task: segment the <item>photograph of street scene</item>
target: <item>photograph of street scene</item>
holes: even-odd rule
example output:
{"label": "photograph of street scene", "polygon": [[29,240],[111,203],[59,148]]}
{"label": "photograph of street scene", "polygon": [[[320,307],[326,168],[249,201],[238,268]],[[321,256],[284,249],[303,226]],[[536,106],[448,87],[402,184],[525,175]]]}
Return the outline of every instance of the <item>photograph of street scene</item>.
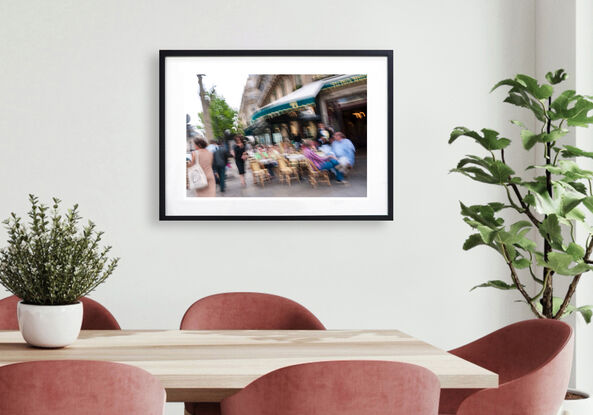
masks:
{"label": "photograph of street scene", "polygon": [[367,197],[367,74],[271,74],[257,75],[230,71],[225,73],[192,74],[191,79],[184,80],[186,119],[186,197]]}

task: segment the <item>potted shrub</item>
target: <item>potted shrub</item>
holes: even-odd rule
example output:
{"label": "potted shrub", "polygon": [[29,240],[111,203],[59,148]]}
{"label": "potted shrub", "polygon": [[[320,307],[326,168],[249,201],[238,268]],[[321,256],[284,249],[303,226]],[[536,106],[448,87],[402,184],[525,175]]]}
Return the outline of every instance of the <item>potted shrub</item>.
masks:
{"label": "potted shrub", "polygon": [[[573,90],[555,91],[556,86],[566,79],[566,73],[561,69],[545,75],[547,82],[540,84],[535,78],[520,74],[514,78],[500,81],[492,90],[502,87],[509,88],[504,102],[527,109],[538,120],[536,131],[517,119],[510,122],[518,127],[523,148],[544,160],[539,164],[524,166],[510,166],[505,157],[505,152],[513,140],[500,136],[497,131],[485,128],[477,132],[464,127],[457,127],[451,132],[449,144],[461,137],[468,137],[481,146],[486,155],[469,155],[462,159],[452,171],[462,174],[475,181],[502,187],[507,200],[468,206],[460,202],[462,219],[475,231],[464,243],[463,249],[468,250],[480,246],[490,247],[500,255],[508,267],[509,279],[487,281],[475,287],[490,287],[501,290],[517,290],[536,318],[560,319],[577,312],[589,323],[593,313],[591,305],[573,305],[571,301],[582,275],[593,268],[593,223],[586,217],[593,209],[593,171],[584,170],[577,161],[584,158],[593,159],[593,153],[565,143],[563,139],[572,127],[588,127],[593,121],[589,113],[593,108],[591,97],[579,95]],[[558,278],[570,280],[569,288],[561,293],[553,282]],[[586,239],[578,240],[575,231],[577,227],[586,230]],[[540,247],[535,239],[537,233],[543,242]],[[532,290],[526,285],[527,281],[537,288]],[[583,399],[582,404],[590,405],[590,399]],[[593,409],[585,409],[585,414],[593,413]]]}
{"label": "potted shrub", "polygon": [[40,347],[63,347],[75,341],[80,331],[83,313],[82,303],[78,300],[89,293],[111,275],[117,265],[119,258],[109,259],[108,254],[111,247],[99,247],[103,233],[96,230],[95,224],[89,221],[86,226],[79,227],[78,204],[62,215],[59,210],[60,200],[54,198],[52,208],[40,204],[37,197],[29,195],[31,205],[28,224],[13,212],[4,222],[8,235],[8,245],[0,250],[0,283],[9,291],[21,299],[17,307],[17,311],[20,330],[24,338],[29,344]]}

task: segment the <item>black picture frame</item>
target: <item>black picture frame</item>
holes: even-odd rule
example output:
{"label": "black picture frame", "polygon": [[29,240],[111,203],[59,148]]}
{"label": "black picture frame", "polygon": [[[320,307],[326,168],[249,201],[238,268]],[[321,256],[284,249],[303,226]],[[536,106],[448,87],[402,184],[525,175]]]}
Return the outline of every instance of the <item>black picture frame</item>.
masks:
{"label": "black picture frame", "polygon": [[[159,50],[159,221],[165,221],[393,221],[393,213],[393,50],[376,50],[371,50]],[[168,57],[385,57],[387,67],[387,141],[387,207],[385,214],[377,215],[268,215],[264,216],[254,215],[229,215],[225,216],[211,215],[170,215],[166,213],[166,179],[165,175],[166,163],[165,153],[166,149],[165,98],[166,89],[165,62]]]}

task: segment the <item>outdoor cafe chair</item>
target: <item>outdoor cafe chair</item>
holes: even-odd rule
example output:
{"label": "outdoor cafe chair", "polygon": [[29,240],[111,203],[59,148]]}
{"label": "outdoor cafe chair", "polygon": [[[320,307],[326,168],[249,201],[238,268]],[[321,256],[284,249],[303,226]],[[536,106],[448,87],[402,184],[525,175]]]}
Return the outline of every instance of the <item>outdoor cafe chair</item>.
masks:
{"label": "outdoor cafe chair", "polygon": [[284,159],[280,158],[278,161],[278,168],[280,175],[281,180],[287,182],[290,187],[291,183],[292,178],[300,183],[300,179],[298,174],[298,170],[294,167],[289,166]]}
{"label": "outdoor cafe chair", "polygon": [[265,181],[269,181],[271,179],[269,173],[266,169],[261,168],[260,164],[256,161],[252,161],[250,164],[254,181],[255,184],[259,183],[263,188],[264,186]]}
{"label": "outdoor cafe chair", "polygon": [[315,188],[319,182],[323,182],[330,186],[331,186],[331,183],[328,171],[326,170],[321,170],[316,167],[312,161],[307,159],[308,165],[307,163],[308,171],[308,177],[311,185]]}

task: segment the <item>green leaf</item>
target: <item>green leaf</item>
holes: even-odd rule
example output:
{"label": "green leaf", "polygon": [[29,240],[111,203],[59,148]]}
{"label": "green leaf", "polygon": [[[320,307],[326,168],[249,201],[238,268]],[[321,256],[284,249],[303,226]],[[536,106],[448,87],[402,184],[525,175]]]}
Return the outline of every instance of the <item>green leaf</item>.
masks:
{"label": "green leaf", "polygon": [[583,197],[582,193],[578,192],[571,186],[560,181],[555,181],[554,186],[555,198],[560,200],[559,207],[559,215],[568,218],[576,219],[581,221],[585,218],[579,210],[575,208],[587,197]]}
{"label": "green leaf", "polygon": [[493,130],[485,128],[481,130],[482,136],[477,132],[464,127],[456,127],[450,134],[449,144],[453,143],[458,137],[465,136],[472,138],[485,149],[490,151],[499,150],[507,147],[512,142],[508,138],[498,137],[499,133]]}
{"label": "green leaf", "polygon": [[[535,187],[532,183],[526,183],[526,187],[533,192],[529,195],[533,196],[533,203],[530,204],[535,207],[536,211],[541,214],[550,214],[557,213],[558,209],[557,203],[552,199],[545,189],[541,193],[536,185]],[[531,198],[527,199],[531,201]]]}
{"label": "green leaf", "polygon": [[530,150],[538,141],[538,135],[529,130],[522,130],[520,134],[522,139],[523,145],[526,150]]}
{"label": "green leaf", "polygon": [[528,150],[532,148],[536,143],[543,143],[554,142],[566,135],[569,131],[565,129],[561,129],[557,128],[550,131],[550,133],[544,133],[536,134],[529,130],[521,130],[521,136],[524,148]]}
{"label": "green leaf", "polygon": [[[580,313],[584,319],[586,323],[590,323],[593,315],[592,306],[588,305],[577,307],[569,303],[566,308],[561,318],[564,318],[576,312]],[[555,316],[559,311],[564,299],[559,297],[552,297],[552,312]],[[535,307],[541,312],[542,308],[541,304],[538,302],[534,303]]]}
{"label": "green leaf", "polygon": [[[560,275],[574,276],[590,270],[591,266],[582,262],[576,262],[570,254],[554,251],[548,254],[548,261],[546,262],[543,257],[543,254],[537,252],[536,256],[538,265],[546,267],[551,269]],[[575,263],[575,265],[571,264]]]}
{"label": "green leaf", "polygon": [[535,196],[531,193],[525,195],[523,199],[524,199],[525,203],[530,206],[535,206],[536,204]]}
{"label": "green leaf", "polygon": [[561,160],[555,165],[552,164],[548,165],[543,165],[531,166],[533,167],[543,169],[548,171],[556,175],[563,175],[566,181],[575,181],[581,179],[589,179],[593,178],[593,171],[584,170],[579,167],[574,161],[568,160]]}
{"label": "green leaf", "polygon": [[565,145],[563,148],[562,153],[561,153],[563,157],[585,157],[593,159],[593,152],[587,152],[576,147],[568,145]]}
{"label": "green leaf", "polygon": [[584,198],[582,202],[585,207],[591,212],[593,212],[593,196],[589,196],[589,197]]}
{"label": "green leaf", "polygon": [[513,90],[510,91],[508,95],[504,102],[531,110],[532,112],[539,121],[545,122],[546,118],[543,110],[541,106],[535,101],[529,98],[526,93],[522,92],[518,93],[512,92]]}
{"label": "green leaf", "polygon": [[525,227],[527,232],[532,226],[531,222],[525,220],[521,220],[511,225],[510,229],[511,233],[515,235],[519,233],[520,233],[521,230],[525,230]]}
{"label": "green leaf", "polygon": [[499,280],[492,280],[473,287],[470,291],[472,291],[476,289],[477,288],[489,287],[496,288],[502,290],[510,290],[515,289],[517,288],[515,284],[507,284],[506,282]]}
{"label": "green leaf", "polygon": [[481,234],[471,234],[466,240],[463,245],[463,250],[469,250],[477,246],[481,245],[485,245],[485,244],[482,238]]}
{"label": "green leaf", "polygon": [[522,237],[517,241],[516,240],[515,245],[521,248],[526,251],[534,253],[538,245],[535,242],[526,237]]}
{"label": "green leaf", "polygon": [[508,138],[500,137],[498,132],[494,130],[484,128],[481,130],[488,149],[491,150],[498,150],[503,149],[509,146],[511,142]]}
{"label": "green leaf", "polygon": [[559,69],[554,72],[548,72],[545,76],[546,79],[550,84],[555,85],[567,79],[568,76],[564,69]]}
{"label": "green leaf", "polygon": [[518,269],[523,269],[528,267],[532,264],[531,263],[528,259],[524,258],[520,258],[513,261],[513,265]]}
{"label": "green leaf", "polygon": [[587,306],[583,306],[576,308],[576,311],[580,313],[584,319],[587,324],[591,323],[592,315],[593,317],[593,312],[592,310],[593,306],[589,305],[585,305]]}
{"label": "green leaf", "polygon": [[494,212],[497,212],[507,207],[511,207],[508,205],[503,204],[505,203],[495,202],[491,202],[487,204]]}
{"label": "green leaf", "polygon": [[522,87],[516,80],[512,79],[504,79],[495,84],[490,91],[491,92],[492,92],[501,86],[510,86],[514,88],[521,87]]}
{"label": "green leaf", "polygon": [[470,218],[477,223],[488,227],[492,229],[498,229],[498,227],[502,226],[504,222],[503,218],[498,218],[494,217],[495,211],[490,205],[477,205],[467,206],[460,202],[461,214],[466,217]]}
{"label": "green leaf", "polygon": [[557,214],[551,214],[544,219],[539,227],[539,231],[542,236],[547,240],[548,240],[554,249],[563,249],[562,245],[563,241],[562,234],[562,230],[559,224]]}
{"label": "green leaf", "polygon": [[572,102],[576,101],[579,97],[574,90],[565,90],[554,100],[552,101],[550,115],[553,120],[571,117],[571,114],[568,107]]}
{"label": "green leaf", "polygon": [[557,129],[552,129],[548,135],[548,133],[542,134],[542,141],[543,143],[550,142],[554,142],[561,138],[567,134],[568,134],[569,130],[561,128],[555,128]]}
{"label": "green leaf", "polygon": [[553,198],[548,194],[545,188],[542,187],[538,176],[536,182],[531,182],[525,183],[525,187],[532,191],[535,201],[535,207],[538,213],[547,215],[556,214],[560,217],[564,217],[581,221],[584,219],[584,215],[576,207],[578,204],[586,199],[583,194],[579,192],[571,186],[566,183],[559,181],[553,181]]}
{"label": "green leaf", "polygon": [[567,113],[567,122],[568,126],[578,126],[587,127],[588,125],[593,123],[593,117],[589,117],[588,114],[593,108],[593,102],[583,97],[579,96],[576,101],[574,107],[570,108]]}
{"label": "green leaf", "polygon": [[515,125],[521,127],[523,129],[528,129],[526,125],[522,122],[518,120],[511,120],[510,122]]}
{"label": "green leaf", "polygon": [[584,248],[577,244],[573,242],[571,242],[568,246],[565,251],[568,254],[572,256],[573,260],[578,261],[583,260],[584,254],[585,256],[585,252]]}
{"label": "green leaf", "polygon": [[588,194],[586,185],[585,184],[580,182],[579,182],[574,181],[566,183],[569,185],[573,188],[578,192],[584,195],[586,195]]}
{"label": "green leaf", "polygon": [[480,158],[480,157],[470,155],[459,161],[457,168],[451,170],[451,172],[458,172],[467,176],[476,181],[492,184],[503,184],[509,182],[514,172],[510,167],[501,161],[495,160],[491,157]]}
{"label": "green leaf", "polygon": [[522,84],[529,93],[537,99],[540,100],[546,99],[551,96],[553,92],[553,88],[551,85],[543,84],[540,86],[537,81],[537,80],[527,75],[518,74],[515,79],[517,82]]}
{"label": "green leaf", "polygon": [[485,244],[489,244],[488,245],[492,243],[497,234],[497,230],[493,229],[490,228],[486,226],[481,225],[476,227],[481,236],[481,237]]}

